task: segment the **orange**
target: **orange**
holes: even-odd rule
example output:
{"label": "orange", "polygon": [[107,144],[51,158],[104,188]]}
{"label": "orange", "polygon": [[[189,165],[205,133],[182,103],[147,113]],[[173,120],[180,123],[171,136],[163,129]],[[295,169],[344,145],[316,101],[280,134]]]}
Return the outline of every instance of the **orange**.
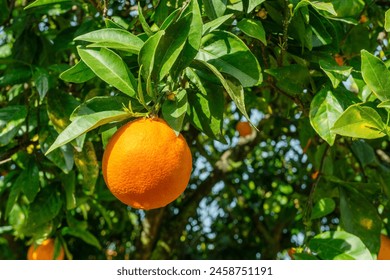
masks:
{"label": "orange", "polygon": [[238,122],[236,126],[236,130],[238,131],[240,136],[243,137],[244,137],[251,134],[252,133],[252,129],[251,125],[247,122],[241,121],[242,122]]}
{"label": "orange", "polygon": [[[44,241],[39,245],[36,245],[32,244],[29,248],[27,254],[27,259],[30,260],[53,260],[54,258],[55,244],[54,239],[48,239]],[[63,260],[64,258],[64,249],[61,247],[57,257],[56,260]]]}
{"label": "orange", "polygon": [[339,66],[343,66],[344,62],[344,59],[341,55],[337,54],[334,56],[334,58],[336,62]]}
{"label": "orange", "polygon": [[103,157],[102,164],[103,176],[107,186],[114,196],[118,198],[123,203],[135,208],[148,210],[163,207],[175,200],[183,193],[189,181],[192,169],[192,156],[188,145],[184,137],[180,133],[178,137],[171,127],[163,120],[159,118],[140,118],[124,125],[114,134],[107,144]]}
{"label": "orange", "polygon": [[380,248],[377,259],[380,260],[390,260],[390,238],[382,234],[381,237],[381,243]]}

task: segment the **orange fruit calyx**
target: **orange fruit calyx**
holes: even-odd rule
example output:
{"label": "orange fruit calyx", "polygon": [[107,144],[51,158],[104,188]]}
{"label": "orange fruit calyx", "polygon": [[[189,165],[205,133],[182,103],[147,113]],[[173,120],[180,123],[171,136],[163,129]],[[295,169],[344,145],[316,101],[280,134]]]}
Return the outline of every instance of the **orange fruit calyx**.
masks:
{"label": "orange fruit calyx", "polygon": [[185,139],[181,134],[177,135],[173,130],[163,119],[157,118],[140,118],[126,124],[119,128],[109,141],[104,152],[102,163],[103,176],[107,186],[113,195],[125,204],[135,208],[148,210],[163,207],[177,199],[184,191],[189,181],[192,169],[192,157],[190,149]]}
{"label": "orange fruit calyx", "polygon": [[[54,257],[55,251],[55,240],[51,238],[45,240],[40,244],[39,245],[33,244],[29,247],[27,254],[27,259],[30,260],[53,260],[55,256]],[[64,250],[62,246],[61,246],[60,250],[57,255],[56,260],[64,260]]]}

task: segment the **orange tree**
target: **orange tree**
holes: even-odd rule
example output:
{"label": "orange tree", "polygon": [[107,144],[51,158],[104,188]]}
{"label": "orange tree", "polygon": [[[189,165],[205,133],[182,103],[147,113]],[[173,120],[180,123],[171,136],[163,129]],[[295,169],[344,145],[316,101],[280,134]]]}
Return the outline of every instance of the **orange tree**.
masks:
{"label": "orange tree", "polygon": [[[389,137],[390,87],[387,34],[390,30],[389,4],[385,1],[361,0],[337,1],[282,0],[161,1],[5,0],[0,5],[0,259],[26,259],[29,246],[37,246],[50,237],[63,247],[68,259],[284,259],[294,247],[294,259],[376,259],[379,251],[381,235],[389,235],[390,155]],[[190,181],[182,194],[166,206],[151,210],[133,208],[122,203],[108,190],[102,175],[102,160],[106,145],[119,127],[136,118],[163,118],[173,131],[184,136],[191,150],[193,165]],[[250,136],[240,137],[235,129],[237,122],[247,120],[256,128]]]}

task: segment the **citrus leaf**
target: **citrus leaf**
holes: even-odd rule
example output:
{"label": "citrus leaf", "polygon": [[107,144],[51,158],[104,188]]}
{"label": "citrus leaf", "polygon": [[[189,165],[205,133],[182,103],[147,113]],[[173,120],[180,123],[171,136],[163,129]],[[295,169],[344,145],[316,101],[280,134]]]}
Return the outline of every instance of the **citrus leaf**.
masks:
{"label": "citrus leaf", "polygon": [[332,63],[328,61],[322,60],[321,59],[319,63],[321,68],[325,73],[328,77],[332,83],[333,87],[335,88],[341,83],[339,82],[345,81],[347,80],[351,73],[353,68],[352,67],[344,66],[338,66],[336,62]]}
{"label": "citrus leaf", "polygon": [[203,1],[205,12],[210,19],[212,19],[212,20],[220,17],[223,16],[226,10],[227,2],[227,0],[221,0],[215,1],[209,0],[205,0]]}
{"label": "citrus leaf", "polygon": [[340,204],[341,224],[344,229],[360,238],[367,248],[372,252],[378,252],[380,245],[379,237],[381,230],[381,220],[377,210],[371,202],[363,195],[355,189],[341,186],[339,187],[340,199]]}
{"label": "citrus leaf", "polygon": [[358,101],[354,95],[347,91],[333,91],[328,88],[324,88],[314,96],[310,106],[310,122],[315,131],[330,145],[333,145],[336,137],[336,133],[332,131],[333,126],[338,119],[343,113],[345,109],[355,101]]}
{"label": "citrus leaf", "polygon": [[253,86],[261,82],[262,80],[261,68],[256,58],[245,44],[236,36],[230,32],[222,31],[213,31],[202,38],[202,46],[196,58],[206,62],[216,67],[219,72],[228,74],[239,80],[243,87],[248,87]]}
{"label": "citrus leaf", "polygon": [[165,32],[166,31],[160,30],[148,39],[143,46],[140,51],[138,59],[138,62],[141,68],[142,65],[141,73],[145,80],[150,79],[154,66],[155,57],[157,53],[157,48],[159,43]]}
{"label": "citrus leaf", "polygon": [[74,161],[77,168],[83,177],[82,182],[84,188],[88,193],[92,194],[94,191],[96,182],[98,178],[99,174],[99,165],[96,154],[95,149],[92,142],[88,141],[84,144],[83,150],[79,152],[75,152],[74,157]]}
{"label": "citrus leaf", "polygon": [[151,37],[154,33],[151,29],[146,20],[143,14],[142,8],[140,4],[140,2],[138,2],[138,18],[144,31],[147,35],[149,37]]}
{"label": "citrus leaf", "polygon": [[195,65],[200,64],[210,70],[218,79],[226,91],[235,103],[237,107],[240,111],[247,119],[249,121],[251,120],[250,119],[246,111],[245,104],[243,87],[240,85],[238,81],[234,81],[234,78],[229,79],[225,79],[223,75],[219,72],[215,66],[206,62],[201,60],[197,60],[194,64]]}
{"label": "citrus leaf", "polygon": [[229,14],[222,16],[215,19],[204,24],[202,34],[205,35],[217,29],[234,15],[232,14]]}
{"label": "citrus leaf", "polygon": [[358,138],[371,139],[380,138],[386,135],[384,131],[386,131],[386,126],[383,122],[378,112],[374,109],[370,107],[359,104],[356,104],[349,107],[343,113],[337,120],[331,130],[333,132],[345,136]]}
{"label": "citrus leaf", "polygon": [[187,8],[183,13],[183,16],[191,16],[190,27],[188,37],[182,50],[179,56],[174,64],[170,70],[171,75],[174,77],[178,77],[186,67],[188,67],[192,61],[196,56],[199,50],[201,44],[202,32],[203,24],[200,10],[197,1],[192,1]]}
{"label": "citrus leaf", "polygon": [[60,176],[62,185],[65,191],[66,201],[66,209],[69,210],[76,208],[77,204],[76,203],[76,179],[75,172],[73,171],[68,174],[61,174]]}
{"label": "citrus leaf", "polygon": [[25,106],[17,105],[13,105],[0,109],[0,146],[8,144],[13,138],[17,133],[20,127],[23,123],[27,115],[27,111]]}
{"label": "citrus leaf", "polygon": [[128,31],[123,29],[113,28],[106,28],[87,33],[79,36],[73,40],[80,40],[95,43],[88,47],[99,47],[110,48],[119,50],[135,54],[138,54],[140,50],[144,43],[140,38],[134,35]]}
{"label": "citrus leaf", "polygon": [[37,0],[25,7],[25,9],[29,9],[31,8],[45,5],[54,4],[65,2],[70,2],[73,0]]}
{"label": "citrus leaf", "polygon": [[79,136],[84,134],[104,124],[116,121],[121,121],[131,117],[132,116],[129,112],[121,111],[104,111],[87,115],[83,115],[75,118],[60,134],[55,141],[46,152],[46,155],[55,149],[59,147],[68,143]]}
{"label": "citrus leaf", "polygon": [[260,40],[264,45],[267,45],[266,36],[264,28],[260,20],[248,19],[246,18],[242,20],[237,24],[237,27],[241,29],[242,33],[243,32],[250,37]]}
{"label": "citrus leaf", "polygon": [[317,219],[325,216],[333,212],[336,206],[336,205],[335,201],[331,198],[322,198],[318,201],[317,201],[313,207],[311,215],[311,219]]}
{"label": "citrus leaf", "polygon": [[173,128],[177,135],[180,133],[187,110],[188,106],[187,94],[186,90],[182,90],[175,94],[175,99],[173,101],[166,99],[162,106],[162,113],[164,118],[167,122],[171,128]]}
{"label": "citrus leaf", "polygon": [[385,13],[385,23],[384,27],[386,31],[386,32],[390,32],[390,9],[388,9]]}
{"label": "citrus leaf", "polygon": [[311,5],[315,10],[320,11],[324,11],[334,16],[337,16],[337,12],[336,12],[332,3],[326,3],[318,1],[301,0],[294,8],[294,9],[293,13],[295,14],[299,9],[308,5]]}
{"label": "citrus leaf", "polygon": [[84,241],[84,242],[97,248],[100,250],[102,248],[99,241],[98,240],[93,234],[88,231],[84,229],[72,227],[63,227],[61,231],[62,235],[70,235],[78,238]]}
{"label": "citrus leaf", "polygon": [[188,93],[189,105],[188,113],[191,121],[195,127],[211,138],[224,142],[227,142],[222,136],[222,127],[224,107],[224,95],[221,87],[214,84],[203,81],[191,68],[186,68],[186,74],[195,87],[195,92]]}
{"label": "citrus leaf", "polygon": [[310,249],[322,259],[325,260],[372,260],[371,253],[360,239],[354,235],[343,231],[329,231],[317,235],[312,239],[310,240],[309,245]]}
{"label": "citrus leaf", "polygon": [[97,49],[85,49],[78,46],[78,52],[83,61],[87,64],[90,69],[100,78],[107,83],[113,86],[122,92],[130,96],[135,96],[136,81],[134,77],[128,69],[126,65],[120,56],[114,52],[110,50],[105,48]]}
{"label": "citrus leaf", "polygon": [[[249,0],[248,3],[248,7],[246,12],[249,13],[250,13],[259,5],[264,2],[266,1],[264,0]],[[245,5],[246,0],[244,3]]]}
{"label": "citrus leaf", "polygon": [[83,60],[80,60],[79,62],[70,68],[65,71],[61,73],[59,77],[63,80],[67,82],[76,83],[83,83],[95,77],[96,76],[92,70],[87,66]]}
{"label": "citrus leaf", "polygon": [[390,72],[387,68],[383,61],[371,54],[365,50],[362,50],[361,53],[362,62],[361,69],[363,78],[366,83],[369,87],[374,93],[380,101],[385,101],[390,99]]}

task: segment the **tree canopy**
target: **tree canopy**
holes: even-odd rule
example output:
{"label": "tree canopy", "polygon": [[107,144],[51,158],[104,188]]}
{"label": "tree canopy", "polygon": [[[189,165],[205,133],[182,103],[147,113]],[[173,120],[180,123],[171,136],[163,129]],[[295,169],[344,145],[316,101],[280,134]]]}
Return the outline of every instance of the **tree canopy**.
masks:
{"label": "tree canopy", "polygon": [[[28,246],[55,237],[57,250],[62,246],[68,259],[377,259],[381,235],[390,235],[390,144],[390,80],[388,38],[390,27],[390,4],[386,1],[364,0],[221,0],[149,0],[145,1],[123,0],[1,0],[0,9],[0,259],[26,259]],[[128,207],[116,199],[106,187],[101,171],[102,157],[106,144],[118,127],[134,119],[159,115],[175,132],[183,134],[192,150],[193,168],[189,186],[177,200],[165,207],[148,211]],[[250,135],[240,136],[235,125],[245,121],[253,127]]]}

